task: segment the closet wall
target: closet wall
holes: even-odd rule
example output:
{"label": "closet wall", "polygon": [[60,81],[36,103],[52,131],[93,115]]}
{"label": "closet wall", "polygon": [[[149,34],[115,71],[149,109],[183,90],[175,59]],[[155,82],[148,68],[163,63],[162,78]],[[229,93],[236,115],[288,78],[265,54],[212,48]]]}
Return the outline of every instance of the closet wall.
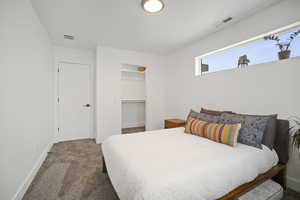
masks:
{"label": "closet wall", "polygon": [[[97,59],[96,75],[97,84],[96,82],[97,122],[97,142],[100,143],[109,136],[114,135],[121,134],[122,124],[122,106],[121,99],[125,97],[129,98],[130,91],[121,88],[127,84],[121,85],[121,74],[120,70],[123,64],[140,65],[148,67],[145,74],[145,90],[147,97],[145,107],[146,112],[145,115],[145,120],[146,130],[150,130],[159,129],[164,127],[165,111],[165,82],[166,74],[165,61],[164,57],[155,55],[138,52],[98,46],[96,55]],[[142,98],[144,95],[136,95],[135,98]],[[135,109],[131,109],[128,107],[133,113]]]}

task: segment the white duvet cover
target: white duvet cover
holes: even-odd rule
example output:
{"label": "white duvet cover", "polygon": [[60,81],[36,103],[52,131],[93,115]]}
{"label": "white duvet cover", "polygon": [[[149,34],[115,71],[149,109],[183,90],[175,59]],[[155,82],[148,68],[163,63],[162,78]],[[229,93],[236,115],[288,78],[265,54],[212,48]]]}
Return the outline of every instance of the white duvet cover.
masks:
{"label": "white duvet cover", "polygon": [[192,135],[184,134],[184,128],[174,128],[127,135],[122,135],[112,136],[103,142],[102,147],[109,176],[116,191],[121,200],[213,200],[223,196],[240,185],[253,180],[258,175],[265,172],[277,164],[278,160],[277,154],[263,145],[263,150],[241,144],[234,148],[229,146],[211,141],[207,139]]}

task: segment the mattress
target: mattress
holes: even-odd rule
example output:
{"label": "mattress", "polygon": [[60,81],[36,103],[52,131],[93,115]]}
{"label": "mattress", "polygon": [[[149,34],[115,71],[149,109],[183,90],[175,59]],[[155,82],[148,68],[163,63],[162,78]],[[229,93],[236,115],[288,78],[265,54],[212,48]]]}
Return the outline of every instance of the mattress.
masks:
{"label": "mattress", "polygon": [[278,163],[278,157],[275,151],[271,151],[268,147],[264,146],[260,149],[241,144],[234,147],[214,142],[204,138],[184,133],[184,128],[174,128],[127,135],[120,135],[112,136],[103,142],[102,149],[104,155],[108,173],[112,183],[118,195],[121,200],[211,200],[220,198],[240,185],[254,180],[258,175],[267,171]]}

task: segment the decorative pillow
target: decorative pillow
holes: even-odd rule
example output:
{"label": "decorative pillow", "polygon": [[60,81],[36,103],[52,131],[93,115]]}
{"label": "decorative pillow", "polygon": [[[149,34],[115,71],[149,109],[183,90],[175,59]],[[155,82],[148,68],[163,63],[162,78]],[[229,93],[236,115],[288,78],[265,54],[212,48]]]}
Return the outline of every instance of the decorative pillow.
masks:
{"label": "decorative pillow", "polygon": [[233,146],[233,147],[237,145],[237,140],[240,128],[241,128],[241,124],[240,123],[234,124],[226,124],[212,123],[205,121],[200,120],[193,118],[189,118],[187,121],[185,128],[185,132],[188,133],[199,136],[207,138],[213,141],[228,145]]}
{"label": "decorative pillow", "polygon": [[238,142],[251,146],[262,149],[262,146],[261,146],[263,138],[264,133],[267,125],[268,119],[269,118],[255,116],[238,114],[233,114],[223,113],[220,118],[220,123],[229,123],[233,124],[237,123],[241,123],[241,127],[238,139]]}
{"label": "decorative pillow", "polygon": [[[216,116],[200,113],[195,111],[191,109],[186,121],[186,123],[188,123],[188,119],[191,118],[197,119],[205,121],[214,123],[218,123],[220,120],[220,116]],[[186,129],[186,133],[190,133],[191,132],[187,132],[188,131],[190,130],[187,130]]]}
{"label": "decorative pillow", "polygon": [[267,124],[264,133],[262,141],[262,145],[263,144],[268,147],[272,150],[275,142],[276,137],[277,119],[277,114],[267,115],[256,115],[240,114],[242,115],[258,117],[267,118]]}
{"label": "decorative pillow", "polygon": [[216,116],[202,113],[197,112],[193,110],[190,110],[190,112],[187,118],[188,119],[190,117],[197,119],[198,119],[210,122],[217,123],[220,121],[220,116]]}
{"label": "decorative pillow", "polygon": [[202,113],[212,115],[219,116],[224,113],[229,113],[233,114],[233,112],[231,111],[219,111],[213,110],[202,108],[201,109],[200,113]]}

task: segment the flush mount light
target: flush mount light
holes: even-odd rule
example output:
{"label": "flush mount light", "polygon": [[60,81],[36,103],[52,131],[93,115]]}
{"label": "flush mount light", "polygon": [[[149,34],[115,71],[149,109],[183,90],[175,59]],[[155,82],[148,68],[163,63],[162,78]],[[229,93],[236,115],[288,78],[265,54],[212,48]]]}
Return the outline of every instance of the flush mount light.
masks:
{"label": "flush mount light", "polygon": [[162,0],[142,0],[141,4],[143,9],[147,12],[150,13],[157,13],[161,11],[164,7],[164,4]]}

